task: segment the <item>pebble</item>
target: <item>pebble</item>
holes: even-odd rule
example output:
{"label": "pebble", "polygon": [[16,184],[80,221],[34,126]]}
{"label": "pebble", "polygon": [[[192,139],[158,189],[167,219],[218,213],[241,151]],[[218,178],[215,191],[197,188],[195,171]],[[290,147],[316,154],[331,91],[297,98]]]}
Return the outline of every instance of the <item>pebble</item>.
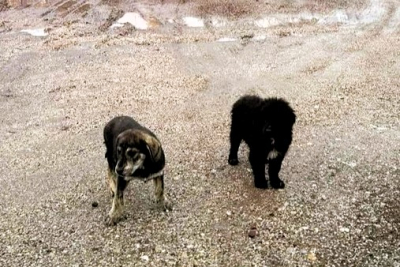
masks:
{"label": "pebble", "polygon": [[252,225],[248,233],[248,235],[251,239],[252,238],[256,237],[257,233],[257,229],[255,225]]}
{"label": "pebble", "polygon": [[316,261],[317,259],[315,253],[311,252],[307,255],[307,259],[310,261]]}
{"label": "pebble", "polygon": [[141,259],[142,260],[147,262],[148,260],[149,262],[149,256],[145,255],[144,255],[140,257]]}
{"label": "pebble", "polygon": [[97,201],[93,201],[92,204],[93,209],[94,208],[98,207],[98,202]]}

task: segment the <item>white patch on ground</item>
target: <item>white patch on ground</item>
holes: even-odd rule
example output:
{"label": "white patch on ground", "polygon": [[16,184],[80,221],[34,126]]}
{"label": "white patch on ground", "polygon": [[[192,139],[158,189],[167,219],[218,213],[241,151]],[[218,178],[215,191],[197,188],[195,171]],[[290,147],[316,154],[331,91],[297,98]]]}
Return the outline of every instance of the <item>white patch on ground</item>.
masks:
{"label": "white patch on ground", "polygon": [[255,25],[261,28],[265,28],[273,26],[276,26],[282,24],[282,21],[277,19],[278,18],[272,17],[267,17],[254,21]]}
{"label": "white patch on ground", "polygon": [[391,33],[395,32],[395,31],[400,29],[400,8],[397,8],[384,30],[385,33]]}
{"label": "white patch on ground", "polygon": [[329,15],[325,16],[318,21],[318,23],[340,23],[348,25],[368,24],[373,23],[380,20],[384,15],[386,10],[384,6],[382,1],[378,0],[371,0],[369,6],[365,9],[360,12],[349,12],[345,10],[336,10],[330,13]]}
{"label": "white patch on ground", "polygon": [[110,28],[121,27],[126,23],[129,23],[135,27],[136,29],[145,30],[149,28],[148,23],[139,13],[135,12],[127,12],[129,13],[125,13],[121,18],[117,20],[117,22],[110,26],[112,27]]}
{"label": "white patch on ground", "polygon": [[113,28],[122,27],[125,25],[120,23],[119,23],[115,23],[110,26],[111,30]]}
{"label": "white patch on ground", "polygon": [[252,39],[256,41],[262,41],[266,39],[266,36],[264,35],[256,35],[258,36],[254,36]]}
{"label": "white patch on ground", "polygon": [[384,15],[385,11],[384,2],[379,0],[371,0],[369,7],[362,11],[362,12],[360,16],[359,21],[364,24],[367,24],[375,22],[381,19]]}
{"label": "white patch on ground", "polygon": [[332,12],[332,13],[325,17],[319,20],[319,23],[325,24],[340,23],[345,23],[349,22],[349,17],[345,10],[336,10]]}
{"label": "white patch on ground", "polygon": [[227,20],[222,18],[217,17],[213,17],[211,20],[211,25],[214,27],[223,27],[227,25]]}
{"label": "white patch on ground", "polygon": [[304,13],[294,14],[273,14],[268,16],[261,19],[255,20],[254,24],[258,27],[262,28],[266,28],[274,26],[283,25],[288,23],[292,23],[294,24],[302,22],[306,22],[317,21],[321,18],[321,15],[317,14],[312,14],[308,12],[302,12]]}
{"label": "white patch on ground", "polygon": [[33,36],[42,37],[49,35],[47,34],[49,33],[45,32],[45,29],[43,28],[39,28],[41,29],[31,29],[21,30],[22,33],[27,33]]}
{"label": "white patch on ground", "polygon": [[[339,23],[352,26],[362,24],[368,24],[373,23],[380,20],[384,15],[386,11],[385,7],[383,2],[379,0],[371,0],[369,5],[366,9],[359,11],[350,11],[342,9],[333,10],[333,11],[326,15],[316,13],[312,14],[308,12],[305,12],[297,14],[272,14],[262,18],[254,21],[255,25],[261,28],[266,28],[274,26],[282,25],[290,23],[295,23],[316,21],[320,24],[332,24]],[[398,16],[397,11],[394,16]],[[398,22],[398,19],[393,19]],[[396,25],[396,22],[393,23]]]}
{"label": "white patch on ground", "polygon": [[194,17],[184,17],[183,20],[185,24],[189,27],[204,27],[204,21],[202,19]]}
{"label": "white patch on ground", "polygon": [[236,38],[226,37],[222,38],[221,38],[216,41],[218,42],[232,42],[238,40]]}

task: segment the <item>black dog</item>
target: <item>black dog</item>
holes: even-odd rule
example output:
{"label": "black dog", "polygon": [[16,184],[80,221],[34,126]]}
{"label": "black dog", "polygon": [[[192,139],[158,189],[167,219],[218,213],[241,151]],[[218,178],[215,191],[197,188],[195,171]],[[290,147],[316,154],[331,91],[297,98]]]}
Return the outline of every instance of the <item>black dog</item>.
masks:
{"label": "black dog", "polygon": [[125,116],[120,116],[112,119],[104,128],[104,142],[106,146],[106,152],[105,156],[108,162],[108,173],[107,178],[113,198],[112,207],[106,222],[110,225],[116,224],[119,220],[123,218],[124,207],[123,194],[124,190],[130,181],[135,178],[145,181],[153,179],[155,187],[155,191],[156,201],[162,205],[165,209],[170,207],[164,195],[164,175],[163,170],[165,163],[165,156],[160,142],[154,134],[148,129],[142,126],[132,118]]}
{"label": "black dog", "polygon": [[231,147],[228,161],[230,165],[238,165],[238,160],[237,153],[242,139],[248,144],[250,150],[249,159],[253,171],[255,187],[260,188],[268,188],[268,183],[265,177],[265,164],[269,164],[268,172],[271,186],[273,188],[284,188],[286,184],[278,177],[282,162],[289,147],[292,141],[292,128],[295,122],[296,118],[294,111],[284,99],[272,98],[263,99],[257,96],[251,96],[247,95],[242,97],[233,105],[230,138]]}

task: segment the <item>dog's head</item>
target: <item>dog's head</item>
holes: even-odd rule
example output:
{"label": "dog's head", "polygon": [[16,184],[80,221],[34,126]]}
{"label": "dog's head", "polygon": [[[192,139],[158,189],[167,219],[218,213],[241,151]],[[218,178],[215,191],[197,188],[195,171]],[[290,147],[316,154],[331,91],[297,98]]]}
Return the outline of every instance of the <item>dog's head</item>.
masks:
{"label": "dog's head", "polygon": [[262,130],[264,138],[265,139],[270,141],[273,146],[276,140],[276,139],[288,134],[292,134],[292,128],[296,120],[296,116],[293,110],[290,106],[285,100],[281,99],[272,98],[265,100],[262,110],[262,114],[263,126]]}
{"label": "dog's head", "polygon": [[115,146],[116,151],[115,156],[116,165],[115,172],[120,176],[129,177],[134,175],[135,171],[139,169],[144,168],[145,160],[147,159],[155,162],[155,157],[159,150],[161,146],[158,140],[154,137],[142,131],[134,129],[130,129],[125,131],[118,135]]}

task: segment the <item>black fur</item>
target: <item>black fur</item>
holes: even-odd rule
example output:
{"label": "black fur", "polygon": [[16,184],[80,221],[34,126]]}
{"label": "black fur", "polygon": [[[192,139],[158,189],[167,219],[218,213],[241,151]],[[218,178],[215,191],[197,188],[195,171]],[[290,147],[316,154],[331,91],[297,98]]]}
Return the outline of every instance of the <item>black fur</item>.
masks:
{"label": "black fur", "polygon": [[[284,188],[285,184],[279,177],[282,162],[287,152],[292,141],[292,129],[296,119],[294,111],[285,100],[277,98],[271,98],[263,99],[257,96],[246,95],[240,98],[233,106],[231,114],[231,126],[230,139],[231,147],[228,161],[230,165],[238,165],[238,160],[237,153],[242,139],[246,142],[250,149],[249,160],[253,171],[255,187],[260,188],[268,188],[268,183],[265,177],[265,164],[269,165],[268,171],[270,183],[272,188]],[[278,156],[272,158],[267,158],[274,154]],[[277,154],[273,151],[279,152]]]}

